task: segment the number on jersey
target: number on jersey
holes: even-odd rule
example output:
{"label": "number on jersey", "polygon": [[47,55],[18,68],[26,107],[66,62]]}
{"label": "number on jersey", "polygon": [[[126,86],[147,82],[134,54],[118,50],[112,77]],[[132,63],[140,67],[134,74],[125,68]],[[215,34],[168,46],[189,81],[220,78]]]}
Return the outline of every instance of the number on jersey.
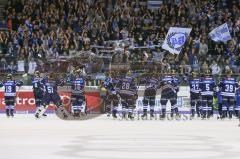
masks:
{"label": "number on jersey", "polygon": [[123,82],[122,86],[122,90],[129,90],[130,88],[130,83]]}
{"label": "number on jersey", "polygon": [[8,93],[12,93],[12,86],[6,86],[5,88],[5,92]]}
{"label": "number on jersey", "polygon": [[225,86],[225,92],[233,92],[234,90],[234,89],[233,85],[227,84]]}
{"label": "number on jersey", "polygon": [[50,94],[54,93],[53,92],[53,87],[48,86],[47,88],[47,92]]}
{"label": "number on jersey", "polygon": [[199,84],[192,84],[193,89],[195,90],[199,90]]}

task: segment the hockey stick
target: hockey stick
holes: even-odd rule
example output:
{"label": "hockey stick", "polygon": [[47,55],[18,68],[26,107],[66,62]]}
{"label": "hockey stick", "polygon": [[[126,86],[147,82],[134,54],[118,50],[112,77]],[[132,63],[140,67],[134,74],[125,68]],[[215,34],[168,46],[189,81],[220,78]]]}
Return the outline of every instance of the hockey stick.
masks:
{"label": "hockey stick", "polygon": [[[17,91],[16,98],[14,103],[16,103],[16,106],[17,106],[17,102],[16,101],[18,101],[17,98],[20,98],[18,97],[20,92],[20,88],[21,86],[19,86]],[[14,109],[15,109],[15,106],[14,106]],[[15,105],[15,104],[14,105]]]}
{"label": "hockey stick", "polygon": [[19,86],[17,92],[16,96],[17,98],[20,92],[20,87],[22,86]]}

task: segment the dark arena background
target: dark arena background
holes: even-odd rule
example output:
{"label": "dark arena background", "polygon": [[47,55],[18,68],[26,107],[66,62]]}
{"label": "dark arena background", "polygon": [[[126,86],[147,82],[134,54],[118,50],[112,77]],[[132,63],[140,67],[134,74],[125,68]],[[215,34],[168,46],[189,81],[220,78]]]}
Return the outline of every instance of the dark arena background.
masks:
{"label": "dark arena background", "polygon": [[220,159],[239,159],[240,149],[240,26],[240,0],[0,0],[0,158],[7,159],[40,159],[44,158],[59,159],[73,158],[90,159],[199,159],[205,158]]}

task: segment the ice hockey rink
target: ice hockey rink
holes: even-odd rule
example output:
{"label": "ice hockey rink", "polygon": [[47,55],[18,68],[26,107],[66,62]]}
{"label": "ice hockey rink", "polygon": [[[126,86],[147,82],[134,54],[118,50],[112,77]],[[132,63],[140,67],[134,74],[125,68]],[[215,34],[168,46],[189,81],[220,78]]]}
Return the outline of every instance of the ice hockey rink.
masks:
{"label": "ice hockey rink", "polygon": [[240,127],[238,127],[238,119],[221,121],[216,119],[206,120],[192,120],[168,121],[153,120],[141,121],[143,120],[128,121],[114,120],[103,115],[91,120],[83,121],[65,121],[61,120],[54,115],[51,115],[46,118],[36,120],[32,115],[18,115],[14,118],[7,118],[2,114],[0,114],[0,154],[2,159],[41,159],[45,158],[54,159],[78,158],[85,159],[189,159],[200,159],[204,158],[219,159],[239,159],[240,155]]}

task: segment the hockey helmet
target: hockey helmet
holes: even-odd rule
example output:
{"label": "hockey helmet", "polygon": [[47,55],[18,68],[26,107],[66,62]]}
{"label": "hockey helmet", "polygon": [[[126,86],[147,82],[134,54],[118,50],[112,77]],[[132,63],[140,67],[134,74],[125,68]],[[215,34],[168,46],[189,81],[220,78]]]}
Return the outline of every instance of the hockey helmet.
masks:
{"label": "hockey helmet", "polygon": [[35,77],[40,77],[40,72],[39,71],[35,71],[34,74]]}
{"label": "hockey helmet", "polygon": [[229,77],[232,76],[233,72],[232,74],[232,69],[231,71],[230,69],[226,71],[226,75]]}
{"label": "hockey helmet", "polygon": [[75,75],[79,77],[83,75],[82,70],[81,69],[77,69],[75,72]]}
{"label": "hockey helmet", "polygon": [[129,70],[126,75],[130,77],[132,76],[132,72]]}
{"label": "hockey helmet", "polygon": [[9,80],[13,79],[12,78],[12,74],[10,73],[6,75],[6,79]]}
{"label": "hockey helmet", "polygon": [[205,71],[205,76],[210,76],[211,75],[211,71],[212,70],[208,69],[206,70]]}
{"label": "hockey helmet", "polygon": [[48,76],[49,79],[55,79],[55,77],[54,73],[49,73]]}
{"label": "hockey helmet", "polygon": [[106,71],[105,76],[112,76],[112,73],[111,72],[107,72]]}
{"label": "hockey helmet", "polygon": [[176,70],[174,69],[171,70],[171,75],[174,76],[176,75]]}
{"label": "hockey helmet", "polygon": [[197,77],[197,72],[193,71],[192,72],[191,74],[193,78]]}

